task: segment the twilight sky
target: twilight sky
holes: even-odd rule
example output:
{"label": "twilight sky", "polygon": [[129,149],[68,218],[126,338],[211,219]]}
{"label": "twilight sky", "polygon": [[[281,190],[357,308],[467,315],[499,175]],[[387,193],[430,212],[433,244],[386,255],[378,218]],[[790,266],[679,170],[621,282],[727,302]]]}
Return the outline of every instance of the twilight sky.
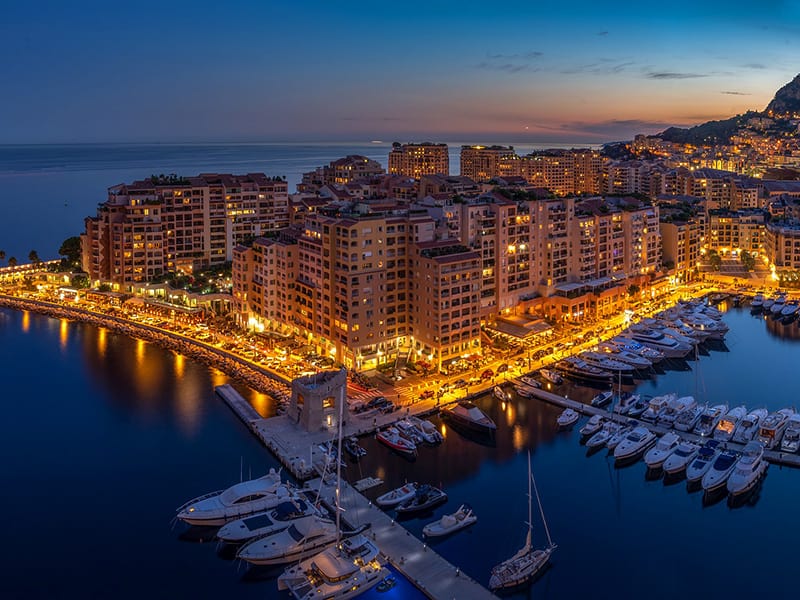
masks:
{"label": "twilight sky", "polygon": [[763,110],[776,90],[800,72],[800,2],[779,0],[707,2],[676,0],[667,3],[571,1],[439,2],[384,2],[276,0],[177,1],[9,0],[0,7],[0,143],[349,140],[434,139],[516,142],[603,142],[729,116],[751,109]]}

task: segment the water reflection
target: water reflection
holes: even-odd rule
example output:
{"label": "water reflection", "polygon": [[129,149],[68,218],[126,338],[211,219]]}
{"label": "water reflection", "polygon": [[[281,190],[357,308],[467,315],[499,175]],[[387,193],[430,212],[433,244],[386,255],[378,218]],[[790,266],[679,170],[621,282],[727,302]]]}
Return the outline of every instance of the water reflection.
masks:
{"label": "water reflection", "polygon": [[60,322],[59,336],[60,346],[63,352],[66,350],[68,342],[69,324],[68,319],[61,319]]}
{"label": "water reflection", "polygon": [[21,326],[24,333],[28,333],[30,329],[30,315],[29,311],[23,311],[22,318]]}
{"label": "water reflection", "polygon": [[97,350],[99,356],[104,356],[106,351],[107,339],[107,330],[102,327],[98,329],[97,338]]}

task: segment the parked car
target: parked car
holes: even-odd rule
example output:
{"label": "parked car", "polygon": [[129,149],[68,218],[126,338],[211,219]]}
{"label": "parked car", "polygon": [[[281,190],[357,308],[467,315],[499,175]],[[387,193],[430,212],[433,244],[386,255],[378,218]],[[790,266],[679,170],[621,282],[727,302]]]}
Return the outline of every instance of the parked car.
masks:
{"label": "parked car", "polygon": [[487,369],[482,372],[480,376],[481,380],[489,379],[493,377],[494,377],[494,371],[491,369]]}
{"label": "parked car", "polygon": [[425,390],[419,395],[419,399],[422,400],[429,399],[427,398],[432,398],[435,394],[436,393],[432,390]]}
{"label": "parked car", "polygon": [[468,386],[468,383],[464,378],[456,380],[453,384],[453,388],[458,389]]}
{"label": "parked car", "polygon": [[502,364],[497,367],[497,373],[503,373],[508,371],[509,367],[509,365],[505,363]]}

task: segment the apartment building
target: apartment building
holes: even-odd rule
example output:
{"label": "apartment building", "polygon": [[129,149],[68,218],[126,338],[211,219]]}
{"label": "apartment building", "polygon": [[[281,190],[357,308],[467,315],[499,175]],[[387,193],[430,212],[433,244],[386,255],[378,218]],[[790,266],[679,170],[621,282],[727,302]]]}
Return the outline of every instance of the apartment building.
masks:
{"label": "apartment building", "polygon": [[444,174],[449,176],[449,151],[446,144],[426,142],[417,144],[402,144],[395,142],[388,158],[389,174],[399,175],[419,179],[424,175]]}
{"label": "apartment building", "polygon": [[781,220],[768,223],[765,228],[764,245],[764,252],[770,264],[779,270],[790,271],[800,271],[800,222],[793,220]]}
{"label": "apartment building", "polygon": [[685,282],[693,279],[695,269],[699,267],[700,251],[703,246],[703,225],[695,220],[681,221],[662,222],[658,224],[661,235],[662,259],[664,266],[670,266],[674,271],[675,277],[678,282]]}
{"label": "apartment building", "polygon": [[708,234],[706,238],[706,247],[724,254],[736,250],[745,250],[751,253],[761,253],[764,247],[765,227],[765,213],[759,210],[741,211],[717,210],[708,210]]}
{"label": "apartment building", "polygon": [[93,281],[105,282],[124,287],[136,282],[145,282],[164,273],[222,264],[232,259],[233,249],[238,243],[284,228],[289,224],[287,183],[282,179],[268,177],[263,174],[232,175],[228,174],[203,174],[196,177],[161,176],[109,188],[107,200],[99,205],[96,216],[85,219],[85,232],[81,235],[83,267]]}
{"label": "apartment building", "polygon": [[531,154],[520,158],[520,173],[531,185],[546,188],[560,196],[585,193],[596,194],[601,191],[601,182],[604,160],[599,152],[591,150],[548,150]]}
{"label": "apartment building", "polygon": [[520,158],[514,151],[513,146],[500,146],[462,145],[460,156],[460,174],[477,182],[485,182],[495,178],[517,176],[521,175],[521,163]]}
{"label": "apartment building", "polygon": [[385,170],[380,163],[362,155],[350,155],[334,160],[326,166],[319,167],[313,171],[304,173],[301,182],[298,186],[298,191],[302,192],[315,191],[326,185],[338,184],[343,185],[357,180],[385,174]]}

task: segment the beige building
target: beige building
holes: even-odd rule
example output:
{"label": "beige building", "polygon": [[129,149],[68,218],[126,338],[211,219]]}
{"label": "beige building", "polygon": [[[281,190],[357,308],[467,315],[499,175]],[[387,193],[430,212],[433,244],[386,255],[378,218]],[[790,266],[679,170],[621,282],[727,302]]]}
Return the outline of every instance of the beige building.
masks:
{"label": "beige building", "polygon": [[765,232],[765,214],[761,211],[742,211],[708,210],[708,234],[706,238],[706,248],[726,254],[732,251],[745,250],[751,253],[759,254],[763,251]]}
{"label": "beige building", "polygon": [[363,178],[369,178],[385,174],[385,170],[378,162],[361,155],[349,155],[333,161],[326,166],[320,167],[313,171],[303,174],[301,183],[298,187],[298,191],[304,192],[317,190],[323,186],[334,184],[344,185]]}
{"label": "beige building", "polygon": [[591,194],[600,194],[604,160],[598,151],[583,149],[551,150],[533,153],[520,159],[520,173],[531,185],[546,188],[555,194],[561,196],[586,193]]}
{"label": "beige building", "polygon": [[773,222],[766,225],[764,244],[764,251],[769,263],[779,270],[791,270],[796,271],[800,270],[800,223],[794,220]]}
{"label": "beige building", "polygon": [[389,174],[407,176],[418,180],[424,175],[433,175],[438,174],[449,175],[449,156],[447,144],[441,143],[432,143],[428,142],[417,144],[402,144],[395,142],[388,158]]}
{"label": "beige building", "polygon": [[699,267],[700,251],[704,244],[703,225],[696,221],[672,221],[670,222],[661,222],[659,226],[662,244],[662,260],[665,265],[671,265],[677,282],[685,282],[693,279],[695,269]]}
{"label": "beige building", "polygon": [[519,157],[514,151],[513,146],[495,146],[465,145],[461,147],[460,162],[460,174],[477,182],[484,182],[499,177],[521,176],[521,162]]}

